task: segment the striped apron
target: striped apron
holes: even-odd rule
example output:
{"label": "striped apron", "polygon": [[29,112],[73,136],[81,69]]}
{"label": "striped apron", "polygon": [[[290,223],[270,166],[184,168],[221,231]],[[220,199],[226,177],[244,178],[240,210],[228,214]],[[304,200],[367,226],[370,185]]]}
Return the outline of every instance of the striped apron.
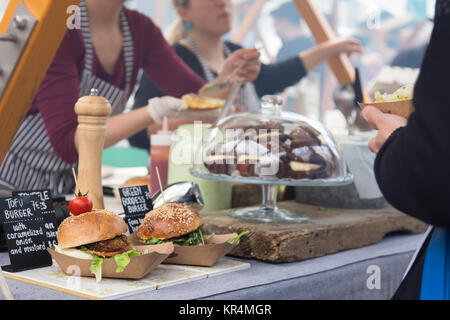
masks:
{"label": "striped apron", "polygon": [[[44,121],[39,113],[27,115],[22,123],[0,168],[0,184],[12,190],[26,190],[49,189],[53,195],[63,195],[74,192],[75,184],[71,169],[75,166],[64,161],[57,156],[52,146],[46,130]],[[134,50],[132,36],[125,13],[122,9],[120,16],[120,21],[123,34],[123,49],[126,73],[125,89],[117,88],[92,74],[93,66],[94,49],[91,39],[88,14],[85,3],[83,0],[80,4],[81,24],[81,30],[85,44],[85,62],[80,84],[80,97],[89,95],[92,88],[98,89],[98,95],[108,99],[112,107],[112,115],[120,114],[124,111],[129,94],[134,63]]]}

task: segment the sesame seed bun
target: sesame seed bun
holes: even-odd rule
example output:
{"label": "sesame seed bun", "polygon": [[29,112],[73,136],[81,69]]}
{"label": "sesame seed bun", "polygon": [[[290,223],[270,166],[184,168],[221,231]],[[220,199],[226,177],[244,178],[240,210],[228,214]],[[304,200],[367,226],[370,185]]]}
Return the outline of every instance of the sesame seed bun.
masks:
{"label": "sesame seed bun", "polygon": [[60,225],[58,229],[58,244],[61,249],[72,248],[105,240],[112,239],[127,232],[127,226],[123,219],[120,216],[113,212],[108,210],[96,210],[76,216],[71,216],[65,219]]}
{"label": "sesame seed bun", "polygon": [[147,213],[142,223],[137,232],[138,237],[143,240],[148,240],[154,237],[158,239],[163,240],[182,236],[196,230],[203,224],[199,213],[187,205],[175,203],[167,203]]}

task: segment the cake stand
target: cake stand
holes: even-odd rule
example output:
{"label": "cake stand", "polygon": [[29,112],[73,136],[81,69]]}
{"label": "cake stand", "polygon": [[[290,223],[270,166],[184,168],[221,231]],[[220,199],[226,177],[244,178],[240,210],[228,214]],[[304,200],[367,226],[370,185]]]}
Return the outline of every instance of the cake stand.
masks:
{"label": "cake stand", "polygon": [[277,207],[277,198],[279,186],[298,186],[309,187],[307,186],[321,187],[340,186],[347,185],[353,182],[353,176],[350,172],[344,176],[336,178],[320,179],[302,179],[298,180],[290,179],[271,179],[255,177],[230,176],[221,174],[211,174],[207,169],[203,170],[199,168],[190,168],[191,175],[199,178],[216,180],[228,182],[254,184],[258,184],[262,186],[262,205],[254,207],[231,209],[226,212],[231,217],[250,221],[296,223],[306,222],[310,219],[306,214],[293,212]]}

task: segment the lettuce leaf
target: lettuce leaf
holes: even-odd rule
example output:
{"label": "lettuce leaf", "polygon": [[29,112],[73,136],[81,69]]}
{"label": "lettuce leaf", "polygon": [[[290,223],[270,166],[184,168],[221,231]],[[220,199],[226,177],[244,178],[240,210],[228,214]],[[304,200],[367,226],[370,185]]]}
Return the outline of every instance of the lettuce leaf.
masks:
{"label": "lettuce leaf", "polygon": [[[102,268],[103,262],[106,257],[94,254],[89,250],[85,247],[78,248],[83,252],[90,254],[93,258],[92,263],[91,261],[90,271],[95,275],[97,283],[102,280]],[[123,272],[126,267],[130,262],[130,257],[135,256],[141,255],[141,253],[137,251],[134,248],[130,250],[121,254],[116,255],[113,257],[117,265],[116,273]]]}
{"label": "lettuce leaf", "polygon": [[168,240],[161,240],[157,238],[153,237],[147,240],[142,240],[143,243],[151,245],[161,244],[170,241]]}
{"label": "lettuce leaf", "polygon": [[186,246],[201,245],[205,245],[206,243],[202,232],[200,228],[188,234],[178,237],[163,240],[153,237],[147,240],[142,240],[143,243],[152,245],[165,243],[170,242],[172,242],[174,246]]}
{"label": "lettuce leaf", "polygon": [[141,255],[141,253],[137,251],[134,248],[130,250],[121,254],[118,254],[113,257],[117,265],[117,267],[116,272],[121,273],[119,272],[123,272],[126,267],[130,262],[132,256],[137,256]]}
{"label": "lettuce leaf", "polygon": [[105,258],[106,257],[96,255],[94,254],[89,250],[85,247],[79,247],[80,251],[84,252],[91,255],[93,259],[91,263],[90,270],[95,276],[97,284],[98,283],[102,280],[102,265]]}
{"label": "lettuce leaf", "polygon": [[96,278],[96,282],[99,283],[102,279],[102,266],[104,259],[104,257],[93,255],[93,259],[91,264],[90,271],[94,274]]}
{"label": "lettuce leaf", "polygon": [[247,230],[242,232],[239,235],[233,238],[231,238],[227,240],[225,240],[229,243],[233,244],[237,244],[237,243],[241,237],[249,233],[251,231]]}
{"label": "lettuce leaf", "polygon": [[[180,237],[163,240],[153,237],[147,240],[142,240],[143,243],[152,245],[165,243],[168,242],[172,242],[174,246],[182,246],[201,245],[205,245],[206,241],[204,236],[200,228],[186,235]],[[249,233],[251,231],[248,230],[241,232],[238,236],[225,240],[229,243],[233,244],[237,244],[237,243],[241,237]]]}

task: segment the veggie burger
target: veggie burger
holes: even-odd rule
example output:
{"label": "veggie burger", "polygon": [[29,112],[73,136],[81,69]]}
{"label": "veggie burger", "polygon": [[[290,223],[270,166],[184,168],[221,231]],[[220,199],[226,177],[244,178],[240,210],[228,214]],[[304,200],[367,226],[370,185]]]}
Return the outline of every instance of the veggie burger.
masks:
{"label": "veggie burger", "polygon": [[110,258],[114,259],[118,267],[116,272],[122,272],[130,262],[130,257],[141,254],[131,247],[126,236],[123,234],[127,232],[127,225],[121,217],[112,211],[106,210],[94,210],[75,216],[71,216],[65,219],[60,225],[58,229],[58,245],[54,247],[57,252],[77,258],[86,259],[92,259],[91,268],[91,272],[95,274],[98,283],[101,279],[101,272],[104,259]]}
{"label": "veggie burger", "polygon": [[174,246],[206,245],[206,243],[200,227],[202,226],[202,220],[199,213],[188,205],[176,203],[167,203],[147,213],[142,223],[137,232],[137,236],[146,244],[158,244],[168,242],[172,242]]}

